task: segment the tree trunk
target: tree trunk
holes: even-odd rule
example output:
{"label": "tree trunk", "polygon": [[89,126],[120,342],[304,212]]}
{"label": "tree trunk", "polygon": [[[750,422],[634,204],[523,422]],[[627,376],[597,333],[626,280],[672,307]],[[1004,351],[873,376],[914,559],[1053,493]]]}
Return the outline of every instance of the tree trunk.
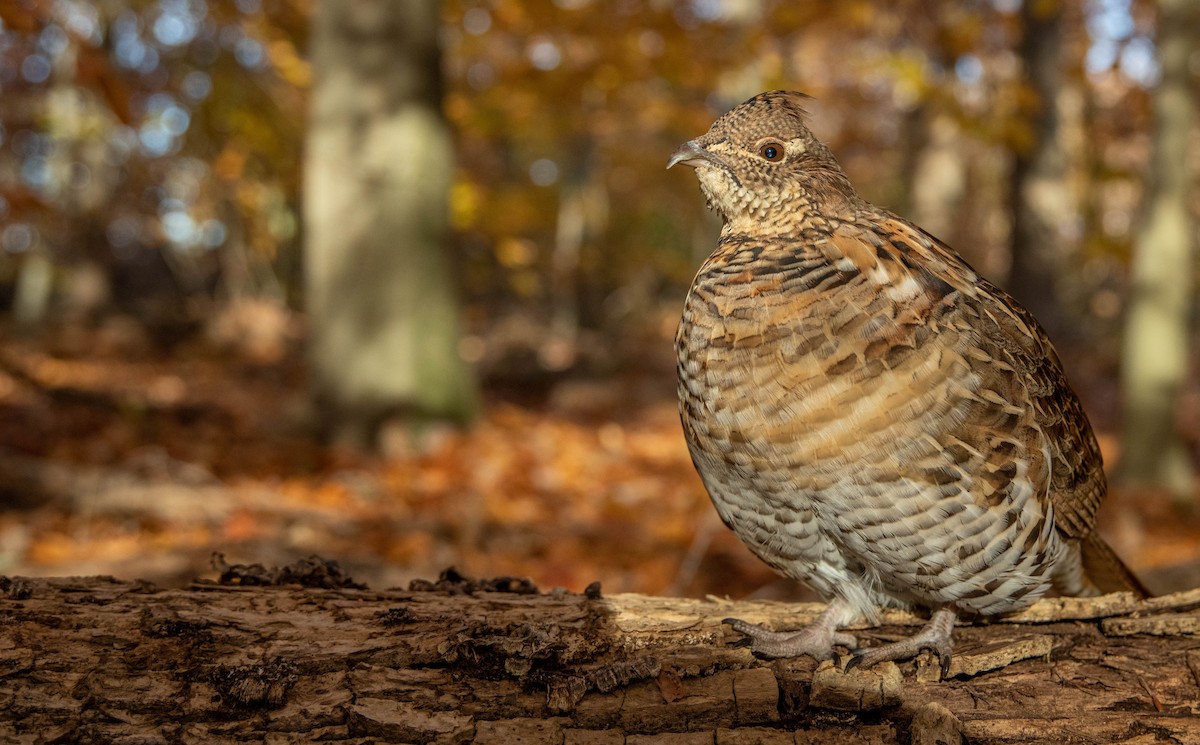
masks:
{"label": "tree trunk", "polygon": [[1123,362],[1124,425],[1123,451],[1119,472],[1121,481],[1169,489],[1181,502],[1194,500],[1194,470],[1189,453],[1177,429],[1175,415],[1181,389],[1187,377],[1190,341],[1189,323],[1193,301],[1193,279],[1195,271],[1194,237],[1195,225],[1188,206],[1192,175],[1187,149],[1194,118],[1193,82],[1189,66],[1200,30],[1200,6],[1193,0],[1161,0],[1159,4],[1158,46],[1162,80],[1152,96],[1155,119],[1153,154],[1148,174],[1144,219],[1135,241],[1132,286],[1124,335]]}
{"label": "tree trunk", "polygon": [[476,407],[474,383],[458,352],[458,312],[454,284],[446,257],[447,194],[454,167],[449,133],[441,111],[437,1],[389,2],[318,2],[313,31],[314,81],[305,191],[307,300],[311,323],[311,356],[315,399],[335,440],[371,447],[380,427],[391,418],[466,420]]}
{"label": "tree trunk", "polygon": [[[960,627],[949,679],[941,681],[938,663],[926,660],[844,673],[832,664],[803,659],[767,662],[754,658],[720,619],[730,615],[792,629],[813,619],[822,606],[599,594],[539,593],[526,581],[503,578],[476,582],[448,573],[437,583],[418,583],[408,591],[349,590],[333,564],[312,561],[272,573],[253,567],[227,567],[224,580],[242,585],[194,584],[189,590],[160,590],[146,584],[104,578],[0,579],[0,739],[6,742],[537,743],[977,743],[1200,741],[1200,649],[1199,589],[1142,602],[1125,595],[1043,601],[1019,615],[989,625]],[[878,641],[910,632],[919,619],[892,611],[882,627],[858,636]]]}
{"label": "tree trunk", "polygon": [[926,105],[916,115],[918,119],[912,126],[924,129],[920,147],[911,164],[911,218],[926,230],[953,246],[965,245],[955,228],[960,224],[959,214],[966,187],[966,173],[961,132],[958,125],[949,114],[933,111]]}
{"label": "tree trunk", "polygon": [[1011,267],[1007,284],[1012,294],[1036,316],[1052,337],[1061,340],[1067,335],[1068,327],[1064,321],[1055,278],[1061,270],[1063,237],[1060,228],[1070,215],[1072,207],[1064,180],[1065,156],[1060,142],[1057,103],[1063,75],[1061,58],[1062,14],[1061,0],[1028,0],[1020,5],[1023,33],[1020,51],[1027,89],[1022,93],[1031,96],[1026,134],[1017,144],[1012,173],[1012,192]]}

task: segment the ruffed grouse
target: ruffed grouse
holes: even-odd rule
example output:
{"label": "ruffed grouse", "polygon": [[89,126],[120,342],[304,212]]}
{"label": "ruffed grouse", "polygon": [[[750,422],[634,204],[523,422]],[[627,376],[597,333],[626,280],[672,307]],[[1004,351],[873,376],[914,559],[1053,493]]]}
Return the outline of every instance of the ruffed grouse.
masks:
{"label": "ruffed grouse", "polygon": [[806,128],[802,94],[778,91],[758,95],[719,118],[705,135],[681,145],[667,163],[694,166],[709,206],[724,218],[718,246],[699,271],[688,294],[676,339],[681,418],[693,461],[722,519],[754,553],[777,571],[809,585],[830,603],[812,626],[785,634],[729,618],[761,656],[832,658],[834,645],[855,648],[856,640],[840,629],[861,619],[875,624],[880,607],[930,610],[931,620],[916,636],[856,653],[850,663],[869,665],[933,649],[948,666],[955,616],[1004,614],[1024,608],[1052,588],[1068,596],[1123,590],[1144,594],[1144,588],[1093,530],[1095,513],[1107,489],[1096,439],[1045,333],[1025,309],[978,274],[954,251],[916,226],[861,199],[828,149]]}

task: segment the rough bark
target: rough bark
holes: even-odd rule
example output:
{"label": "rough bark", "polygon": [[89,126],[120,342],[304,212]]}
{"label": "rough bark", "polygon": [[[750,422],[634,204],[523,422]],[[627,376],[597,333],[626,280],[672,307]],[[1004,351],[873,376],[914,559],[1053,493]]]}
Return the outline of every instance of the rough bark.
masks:
{"label": "rough bark", "polygon": [[[165,590],[110,578],[0,579],[0,742],[60,742],[609,743],[872,743],[1200,742],[1200,589],[1142,602],[1124,595],[1043,601],[1021,614],[990,625],[967,625],[956,630],[957,650],[947,681],[932,660],[843,673],[830,662],[756,660],[720,621],[729,615],[791,629],[813,618],[821,606],[600,594],[539,593],[528,582],[508,579],[474,582],[452,575],[402,592],[353,589],[319,562],[272,573],[227,569],[224,580],[270,586],[195,584],[188,590]],[[880,640],[910,631],[919,618],[889,612],[881,629],[860,632],[860,639]]]}
{"label": "rough bark", "polygon": [[1124,334],[1122,382],[1124,398],[1124,447],[1118,476],[1125,483],[1167,488],[1183,503],[1195,502],[1195,470],[1189,450],[1178,429],[1176,417],[1181,391],[1187,379],[1192,339],[1190,325],[1194,305],[1195,223],[1188,204],[1194,175],[1187,148],[1196,114],[1192,70],[1195,40],[1200,32],[1200,6],[1193,0],[1164,0],[1159,3],[1158,45],[1162,79],[1153,94],[1154,117],[1153,154],[1148,174],[1144,220],[1137,235],[1132,270],[1132,285]]}
{"label": "rough bark", "polygon": [[333,440],[370,448],[391,420],[468,420],[476,404],[474,383],[458,352],[458,309],[453,277],[445,254],[448,190],[454,167],[448,127],[441,114],[437,1],[404,2],[318,2],[313,25],[314,81],[305,183],[306,291],[312,335],[310,352],[316,401]]}

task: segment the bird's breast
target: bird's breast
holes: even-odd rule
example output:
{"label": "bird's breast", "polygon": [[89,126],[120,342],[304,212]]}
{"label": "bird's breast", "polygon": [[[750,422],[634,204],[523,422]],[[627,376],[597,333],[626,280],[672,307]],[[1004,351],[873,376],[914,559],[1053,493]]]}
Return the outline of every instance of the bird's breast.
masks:
{"label": "bird's breast", "polygon": [[680,406],[685,432],[701,472],[741,475],[763,486],[774,479],[794,490],[808,486],[816,491],[836,478],[872,479],[872,472],[895,474],[898,460],[917,459],[940,446],[920,433],[942,431],[962,420],[961,404],[978,381],[960,352],[966,331],[947,323],[940,328],[924,319],[911,318],[864,275],[813,257],[789,256],[767,260],[747,251],[753,269],[736,260],[711,262],[702,269],[689,292],[677,337]]}

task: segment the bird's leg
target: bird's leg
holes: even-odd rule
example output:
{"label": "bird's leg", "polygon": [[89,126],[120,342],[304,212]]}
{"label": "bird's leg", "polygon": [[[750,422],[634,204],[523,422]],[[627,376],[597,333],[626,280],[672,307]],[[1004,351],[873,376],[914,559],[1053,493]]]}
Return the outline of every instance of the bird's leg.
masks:
{"label": "bird's leg", "polygon": [[840,645],[852,649],[858,644],[854,636],[837,631],[840,627],[851,620],[855,614],[850,605],[838,597],[829,603],[826,609],[808,626],[798,631],[790,632],[777,632],[738,619],[728,618],[722,621],[737,631],[747,636],[752,650],[755,654],[769,658],[781,658],[807,655],[819,660],[834,658],[833,646]]}
{"label": "bird's leg", "polygon": [[922,650],[928,649],[938,655],[943,679],[947,675],[951,658],[953,626],[956,618],[956,612],[950,608],[942,608],[934,612],[929,622],[916,634],[898,641],[863,650],[857,650],[847,665],[848,670],[856,666],[869,667],[883,661],[907,659],[917,656]]}

